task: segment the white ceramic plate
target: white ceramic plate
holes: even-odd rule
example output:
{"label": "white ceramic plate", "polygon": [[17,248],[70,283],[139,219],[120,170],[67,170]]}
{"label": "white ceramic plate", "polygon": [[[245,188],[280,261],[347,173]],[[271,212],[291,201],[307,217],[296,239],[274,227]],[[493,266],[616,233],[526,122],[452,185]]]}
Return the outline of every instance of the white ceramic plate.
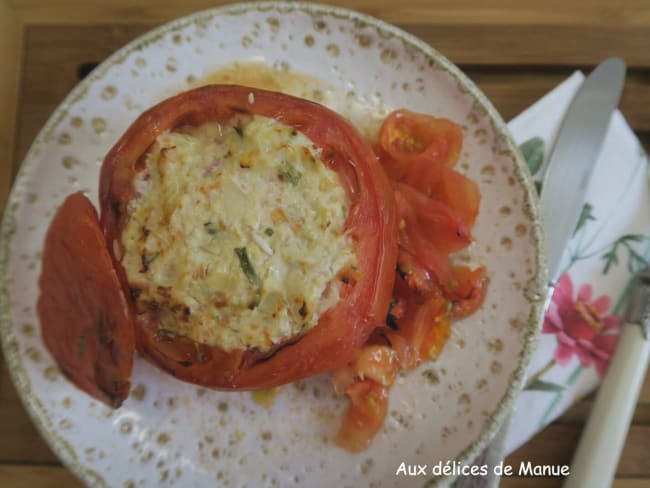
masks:
{"label": "white ceramic plate", "polygon": [[[89,484],[103,486],[211,486],[219,484],[258,486],[387,486],[423,483],[427,479],[394,476],[401,462],[432,465],[450,460],[469,462],[491,440],[519,388],[536,334],[541,305],[535,299],[544,277],[539,221],[527,173],[500,117],[476,87],[447,60],[425,44],[395,28],[367,16],[336,8],[302,4],[269,3],[233,5],[185,17],[148,33],[111,56],[67,97],[50,119],[30,149],[11,194],[3,224],[1,253],[3,346],[14,381],[35,423],[65,464]],[[347,402],[334,394],[326,376],[282,388],[271,406],[261,406],[247,393],[214,392],[179,382],[137,358],[131,395],[121,408],[113,412],[75,389],[58,371],[41,341],[35,309],[42,242],[55,208],[73,191],[84,188],[96,203],[98,172],[104,154],[139,113],[157,101],[210,78],[273,84],[296,94],[317,99],[350,117],[370,136],[390,108],[405,107],[451,118],[463,125],[465,138],[460,168],[478,182],[484,197],[468,258],[487,265],[491,282],[486,302],[478,313],[454,326],[453,335],[438,361],[402,376],[392,390],[386,425],[366,452],[354,456],[339,449],[331,442]],[[240,68],[223,71],[225,66],[252,61],[266,64],[267,70]]]}

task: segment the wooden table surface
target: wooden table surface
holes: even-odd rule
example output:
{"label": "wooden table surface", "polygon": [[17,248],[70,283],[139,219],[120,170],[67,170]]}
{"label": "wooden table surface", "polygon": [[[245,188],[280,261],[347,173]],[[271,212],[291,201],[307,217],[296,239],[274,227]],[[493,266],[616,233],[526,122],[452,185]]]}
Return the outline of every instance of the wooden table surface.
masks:
{"label": "wooden table surface", "polygon": [[[353,0],[325,2],[346,6],[391,22],[425,40],[461,67],[489,97],[507,121],[577,69],[587,70],[611,54],[623,57],[630,67],[620,107],[623,113],[648,150],[650,139],[650,0],[607,1],[541,0],[530,1],[504,0],[485,2],[465,0]],[[110,0],[0,0],[0,187],[0,204],[3,208],[12,178],[34,137],[53,109],[89,70],[131,39],[163,22],[183,14],[224,3],[216,0]],[[0,358],[0,485],[4,487],[70,487],[82,485],[59,462],[29,420],[9,377],[4,360]],[[593,401],[589,398],[580,402],[508,458],[507,463],[517,466],[521,460],[537,464],[568,464]],[[650,376],[641,394],[613,486],[624,488],[650,487]],[[552,487],[562,485],[559,478],[506,478],[502,487]]]}

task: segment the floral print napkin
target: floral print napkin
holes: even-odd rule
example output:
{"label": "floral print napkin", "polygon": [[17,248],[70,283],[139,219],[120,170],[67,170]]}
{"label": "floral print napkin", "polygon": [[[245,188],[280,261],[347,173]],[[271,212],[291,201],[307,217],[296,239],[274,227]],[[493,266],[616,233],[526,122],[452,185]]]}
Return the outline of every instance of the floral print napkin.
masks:
{"label": "floral print napkin", "polygon": [[[527,384],[516,403],[505,441],[506,454],[512,452],[561,414],[575,402],[595,389],[606,372],[615,349],[632,277],[650,263],[650,198],[647,155],[620,112],[616,112],[612,118],[574,234],[565,251],[562,274],[545,317],[537,350],[529,368]],[[559,126],[572,97],[585,77],[578,71],[511,122],[509,126],[527,161],[539,191],[541,187],[541,169],[548,157]]]}

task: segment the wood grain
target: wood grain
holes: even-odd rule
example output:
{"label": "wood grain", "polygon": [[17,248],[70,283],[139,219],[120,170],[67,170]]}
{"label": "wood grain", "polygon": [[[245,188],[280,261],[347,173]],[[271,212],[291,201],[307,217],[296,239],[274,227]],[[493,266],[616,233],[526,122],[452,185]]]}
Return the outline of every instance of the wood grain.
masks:
{"label": "wood grain", "polygon": [[[393,23],[416,35],[445,54],[457,63],[487,65],[502,64],[585,65],[595,64],[607,56],[624,55],[629,65],[636,67],[650,67],[650,9],[647,2],[627,0],[614,3],[606,0],[568,2],[560,0],[544,2],[522,2],[514,0],[500,0],[478,7],[475,1],[422,0],[403,2],[387,2],[369,0],[325,1],[323,2],[353,9]],[[228,3],[221,0],[159,1],[154,3],[144,0],[121,0],[112,2],[76,0],[42,2],[35,0],[12,0],[12,4],[21,17],[31,24],[52,24],[57,25],[99,23],[138,24],[144,19],[157,24],[195,11]]]}
{"label": "wood grain", "polygon": [[19,398],[11,379],[3,356],[0,354],[0,420],[0,439],[12,440],[9,442],[0,442],[0,466],[4,463],[32,463],[58,464],[58,460],[31,421]]}
{"label": "wood grain", "polygon": [[[550,26],[534,24],[511,27],[505,30],[499,25],[479,25],[461,24],[450,26],[434,26],[419,24],[399,24],[406,30],[417,36],[443,53],[457,64],[473,64],[486,66],[495,65],[533,65],[556,66],[595,65],[606,57],[625,54],[625,59],[630,67],[647,68],[650,64],[650,29],[646,26],[622,28],[617,25],[600,27],[578,25]],[[525,39],[525,42],[513,42],[513,39]],[[552,37],[553,43],[547,42]]]}
{"label": "wood grain", "polygon": [[[453,25],[460,22],[475,24],[518,26],[534,23],[546,26],[566,25],[589,26],[600,26],[617,23],[623,27],[645,26],[650,22],[650,10],[645,0],[622,0],[614,4],[608,0],[547,0],[543,2],[522,2],[518,0],[494,0],[477,5],[476,0],[412,0],[401,2],[369,0],[323,0],[319,3],[341,6],[369,14],[393,23],[408,23],[423,22],[430,25],[440,24]],[[115,23],[128,23],[140,18],[145,18],[158,23],[186,13],[230,3],[228,0],[186,0],[181,3],[175,0],[159,0],[154,3],[147,0],[115,0],[108,2],[101,0],[51,0],[47,2],[40,0],[10,0],[11,5],[30,23],[53,23],[57,24],[110,22]],[[130,19],[124,14],[139,14]]]}
{"label": "wood grain", "polygon": [[[21,108],[18,114],[14,165],[13,170],[14,174],[38,132],[54,109],[79,81],[79,69],[84,63],[99,63],[113,52],[131,40],[149,29],[151,24],[139,25],[114,25],[61,27],[49,26],[28,26],[24,32],[25,54],[22,61],[23,80],[19,103]],[[41,82],[48,79],[47,83]]]}
{"label": "wood grain", "polygon": [[[0,71],[0,125],[0,172],[0,195],[7,195],[12,181],[12,169],[14,137],[16,125],[15,117],[17,106],[20,75],[20,65],[22,42],[22,26],[13,8],[4,0],[0,0],[0,54],[2,58],[2,65]],[[4,197],[0,199],[0,212],[4,211],[5,199]]]}
{"label": "wood grain", "polygon": [[[526,109],[529,105],[547,93],[573,73],[575,69],[580,69],[586,74],[594,67],[586,66],[546,70],[535,67],[511,68],[493,68],[487,67],[461,66],[471,79],[480,87],[507,121]],[[629,124],[638,132],[650,130],[650,72],[631,69],[627,74],[624,89],[619,107],[624,114]]]}
{"label": "wood grain", "polygon": [[[392,22],[421,37],[462,67],[492,101],[506,120],[515,116],[577,69],[587,70],[608,55],[621,55],[630,67],[620,108],[647,149],[650,145],[650,2],[626,0],[615,3],[608,0],[580,1],[559,0],[524,2],[517,0],[496,0],[487,5],[471,0],[406,0],[402,2],[350,0],[345,5]],[[223,4],[221,0],[159,0],[155,3],[148,0],[51,0],[0,0],[0,52],[3,56],[0,75],[0,135],[0,199],[0,206],[4,205],[10,178],[47,117],[79,80],[79,72],[99,62],[122,45],[161,22],[195,10]],[[59,462],[29,419],[17,396],[3,360],[0,365],[0,452],[0,485],[21,487],[82,486]],[[522,460],[540,464],[569,464],[593,398],[588,396],[506,459],[506,463],[517,467]],[[644,384],[617,472],[614,488],[638,488],[650,486],[650,374]],[[540,488],[561,486],[562,478],[503,478],[502,487]]]}
{"label": "wood grain", "polygon": [[59,488],[64,487],[69,488],[82,487],[83,485],[71,472],[60,466],[32,466],[5,464],[0,466],[0,478],[3,482],[3,486],[14,488]]}

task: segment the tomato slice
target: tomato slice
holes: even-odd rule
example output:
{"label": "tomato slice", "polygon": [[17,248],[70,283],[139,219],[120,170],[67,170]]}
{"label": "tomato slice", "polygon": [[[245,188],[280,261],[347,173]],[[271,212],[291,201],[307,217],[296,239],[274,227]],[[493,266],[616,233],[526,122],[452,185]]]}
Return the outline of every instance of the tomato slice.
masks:
{"label": "tomato slice", "polygon": [[417,232],[440,252],[446,255],[467,247],[472,242],[470,229],[456,211],[440,201],[430,198],[412,187],[402,183],[395,183],[395,195],[399,216],[403,219],[404,229],[407,233]]}
{"label": "tomato slice", "polygon": [[61,370],[76,386],[97,399],[115,408],[119,407],[129,392],[135,340],[130,309],[100,228],[96,211],[90,201],[80,192],[69,196],[58,210],[47,233],[42,260],[42,269],[39,281],[40,291],[37,307],[44,342]]}
{"label": "tomato slice", "polygon": [[483,302],[487,294],[488,280],[485,267],[482,266],[475,269],[463,266],[459,266],[454,269],[454,273],[457,285],[452,291],[448,292],[447,296],[453,301],[453,314],[455,318],[460,318],[465,317],[475,312]]}
{"label": "tomato slice", "polygon": [[335,439],[336,444],[351,452],[360,452],[366,449],[373,438],[383,425],[388,409],[388,388],[371,380],[366,380],[353,383],[345,391],[350,400],[350,405]]}
{"label": "tomato slice", "polygon": [[440,294],[432,293],[426,299],[423,304],[416,308],[414,314],[408,319],[401,322],[400,332],[416,352],[418,360],[433,359],[437,358],[450,335],[450,313],[451,309],[449,302],[443,298]]}
{"label": "tomato slice", "polygon": [[399,370],[398,355],[392,348],[386,345],[368,344],[361,352],[354,362],[335,370],[332,378],[336,393],[345,392],[350,401],[349,408],[334,440],[343,448],[351,452],[359,452],[365,449],[382,426],[386,415],[388,402],[388,392]]}
{"label": "tomato slice", "polygon": [[480,199],[480,192],[476,184],[453,168],[459,158],[463,136],[461,127],[452,121],[402,109],[393,112],[385,119],[380,130],[378,152],[384,168],[392,180],[403,183],[431,198],[446,205],[455,211],[469,228],[473,225],[478,214]]}
{"label": "tomato slice", "polygon": [[449,262],[447,255],[440,252],[436,247],[423,237],[417,231],[409,232],[400,233],[400,246],[398,258],[398,272],[402,273],[410,277],[409,281],[413,280],[417,289],[423,286],[427,287],[426,281],[431,280],[440,287],[447,288],[455,286],[454,281],[453,268]]}
{"label": "tomato slice", "polygon": [[401,179],[423,161],[427,164],[436,163],[452,166],[457,162],[462,146],[462,130],[459,125],[445,118],[438,118],[402,109],[393,112],[385,119],[380,130],[380,156],[387,161],[385,166],[391,178],[397,180]]}
{"label": "tomato slice", "polygon": [[448,206],[456,212],[470,229],[474,224],[479,211],[481,193],[476,183],[454,169],[442,164],[421,164],[414,170],[406,174],[401,181],[431,198]]}
{"label": "tomato slice", "polygon": [[[318,324],[304,334],[277,345],[269,352],[262,354],[255,350],[225,351],[218,347],[211,347],[181,336],[159,336],[159,321],[154,312],[135,316],[137,347],[143,356],[182,380],[222,389],[248,389],[267,388],[333,369],[349,362],[355,358],[374,329],[384,323],[390,301],[397,255],[397,216],[390,182],[370,147],[350,124],[337,114],[315,103],[278,93],[238,86],[212,85],[189,91],[164,101],[140,116],[107,155],[102,166],[100,184],[101,224],[111,252],[123,253],[120,237],[128,214],[128,205],[134,193],[133,180],[139,169],[141,159],[159,134],[183,125],[199,125],[206,122],[225,123],[237,114],[254,114],[273,118],[302,132],[320,149],[323,161],[338,174],[351,204],[346,221],[346,231],[355,244],[359,275],[342,288],[340,301],[320,317]],[[118,265],[118,272],[126,290],[128,285],[124,271]]]}

